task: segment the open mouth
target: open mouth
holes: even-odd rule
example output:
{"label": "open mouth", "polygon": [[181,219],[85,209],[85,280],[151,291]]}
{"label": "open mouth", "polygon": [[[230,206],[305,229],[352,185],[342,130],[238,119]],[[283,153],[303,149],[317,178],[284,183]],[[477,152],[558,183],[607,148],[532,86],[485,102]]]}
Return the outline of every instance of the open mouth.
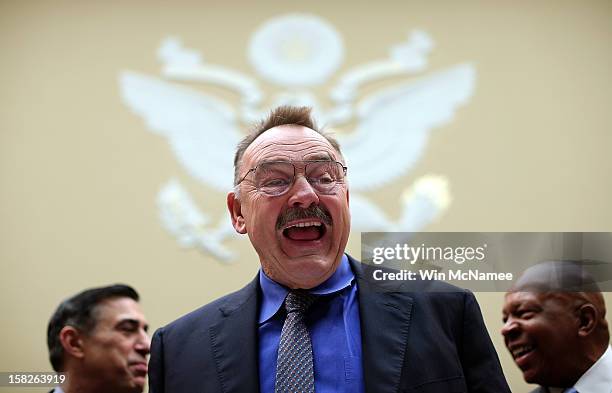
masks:
{"label": "open mouth", "polygon": [[535,347],[531,345],[520,345],[522,346],[517,346],[513,348],[512,347],[511,353],[514,359],[517,364],[522,361],[526,359],[526,357],[534,351]]}
{"label": "open mouth", "polygon": [[314,241],[319,240],[325,235],[326,231],[326,227],[322,222],[318,221],[306,221],[289,225],[283,229],[282,234],[287,238],[291,240],[298,241]]}

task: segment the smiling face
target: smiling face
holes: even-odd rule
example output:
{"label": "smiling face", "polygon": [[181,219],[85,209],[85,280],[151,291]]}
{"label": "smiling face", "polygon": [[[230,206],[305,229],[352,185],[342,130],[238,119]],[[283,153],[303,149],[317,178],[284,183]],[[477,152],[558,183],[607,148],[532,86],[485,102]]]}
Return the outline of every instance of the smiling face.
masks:
{"label": "smiling face", "polygon": [[293,125],[283,125],[266,131],[254,140],[245,151],[240,168],[242,177],[251,169],[262,163],[280,161],[295,163],[296,171],[295,181],[285,194],[278,196],[270,196],[256,188],[252,171],[240,185],[240,199],[233,193],[228,194],[228,205],[234,227],[239,233],[247,233],[259,257],[264,272],[275,281],[291,288],[311,288],[323,282],[334,273],[339,264],[347,242],[350,229],[349,198],[346,182],[337,185],[333,192],[328,194],[318,193],[304,177],[304,161],[321,160],[342,161],[341,157],[324,137],[309,128]]}
{"label": "smiling face", "polygon": [[576,355],[580,352],[579,333],[580,322],[571,306],[569,296],[529,292],[511,292],[506,294],[503,310],[503,317],[504,325],[501,331],[506,345],[518,367],[522,370],[525,381],[551,387],[562,387],[572,386],[581,374],[576,368]]}
{"label": "smiling face", "polygon": [[147,375],[147,358],[150,348],[150,341],[146,331],[148,327],[138,303],[131,298],[122,297],[105,300],[95,308],[96,326],[89,334],[83,336],[83,372],[89,376],[91,380],[96,379],[99,386],[106,386],[106,391],[121,392],[142,392],[144,387]]}

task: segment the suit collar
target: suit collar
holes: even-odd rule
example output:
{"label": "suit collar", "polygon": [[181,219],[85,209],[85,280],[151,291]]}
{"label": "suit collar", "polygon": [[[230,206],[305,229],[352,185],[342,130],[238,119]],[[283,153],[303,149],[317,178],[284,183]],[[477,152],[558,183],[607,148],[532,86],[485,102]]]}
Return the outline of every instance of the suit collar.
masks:
{"label": "suit collar", "polygon": [[364,373],[365,391],[388,392],[397,392],[405,359],[407,341],[412,317],[413,298],[406,292],[400,291],[398,287],[390,288],[380,286],[370,280],[366,279],[366,275],[370,273],[368,267],[349,256],[349,261],[358,281],[358,290],[362,340],[363,366]]}
{"label": "suit collar", "polygon": [[229,296],[219,308],[222,316],[217,324],[210,327],[211,345],[218,375],[224,393],[251,392],[259,393],[258,361],[257,344],[258,340],[257,331],[257,314],[259,299],[259,290],[258,277],[257,277],[233,296]]}

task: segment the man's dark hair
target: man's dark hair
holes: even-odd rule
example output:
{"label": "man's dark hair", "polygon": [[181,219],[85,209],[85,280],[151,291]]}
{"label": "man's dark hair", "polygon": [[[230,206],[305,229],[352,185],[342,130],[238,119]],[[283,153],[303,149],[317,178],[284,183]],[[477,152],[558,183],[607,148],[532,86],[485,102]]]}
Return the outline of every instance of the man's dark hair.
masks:
{"label": "man's dark hair", "polygon": [[338,153],[341,157],[342,155],[338,141],[326,132],[318,128],[311,114],[312,109],[309,107],[281,106],[272,110],[268,116],[254,126],[246,137],[238,144],[234,159],[234,185],[236,185],[240,179],[240,164],[245,151],[254,140],[266,131],[273,128],[284,125],[296,125],[305,127],[311,129],[324,137]]}
{"label": "man's dark hair", "polygon": [[71,326],[86,334],[90,333],[95,327],[97,322],[95,314],[96,308],[99,304],[105,300],[113,298],[124,297],[130,298],[135,301],[139,301],[139,295],[132,287],[121,284],[117,284],[109,286],[94,288],[85,290],[63,301],[58,307],[52,316],[49,322],[47,332],[47,341],[50,361],[55,371],[62,371],[64,351],[58,335],[64,326]]}

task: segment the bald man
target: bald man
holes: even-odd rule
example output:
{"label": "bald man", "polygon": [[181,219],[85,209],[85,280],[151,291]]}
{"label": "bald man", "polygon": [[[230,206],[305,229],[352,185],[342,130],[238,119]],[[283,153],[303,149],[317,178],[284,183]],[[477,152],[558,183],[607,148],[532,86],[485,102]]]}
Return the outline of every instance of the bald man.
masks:
{"label": "bald man", "polygon": [[595,281],[586,271],[583,263],[576,261],[552,261],[539,264],[527,269],[505,296],[502,333],[506,345],[527,383],[535,383],[541,386],[531,392],[568,393],[612,393],[612,353],[608,325],[605,318],[605,305],[603,297]]}

